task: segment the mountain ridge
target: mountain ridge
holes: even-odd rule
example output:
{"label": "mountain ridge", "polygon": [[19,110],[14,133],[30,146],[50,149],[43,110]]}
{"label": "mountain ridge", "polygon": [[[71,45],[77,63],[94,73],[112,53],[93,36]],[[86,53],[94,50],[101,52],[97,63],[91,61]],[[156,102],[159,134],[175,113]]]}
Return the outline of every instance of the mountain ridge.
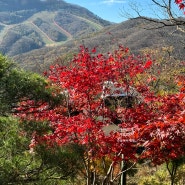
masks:
{"label": "mountain ridge", "polygon": [[48,69],[51,64],[55,63],[59,63],[68,61],[72,58],[75,53],[78,53],[80,44],[92,50],[95,46],[98,52],[105,54],[112,51],[116,49],[121,45],[125,46],[130,48],[131,52],[135,54],[139,54],[141,50],[148,48],[154,48],[152,49],[160,48],[168,46],[172,46],[174,49],[172,55],[178,59],[184,60],[185,56],[184,48],[183,44],[178,43],[185,43],[185,39],[184,34],[176,30],[176,27],[167,27],[149,30],[147,30],[145,26],[150,26],[148,21],[137,18],[138,19],[128,20],[121,23],[108,26],[95,33],[92,33],[86,36],[86,35],[79,38],[69,40],[65,44],[58,46],[51,47],[47,47],[29,52],[24,54],[18,55],[13,58],[23,68],[37,72],[42,72],[47,69]]}
{"label": "mountain ridge", "polygon": [[[185,38],[183,34],[177,30],[175,26],[171,27],[166,27],[155,29],[150,29],[158,26],[157,23],[152,22],[138,18],[128,20],[118,24],[111,23],[100,18],[88,10],[80,6],[71,4],[61,0],[47,0],[43,1],[37,0],[0,0],[0,4],[7,8],[7,11],[0,11],[0,52],[10,57],[18,63],[23,68],[36,72],[42,72],[46,69],[53,63],[70,60],[74,54],[78,52],[80,44],[90,48],[97,47],[97,52],[106,53],[115,50],[119,45],[123,45],[131,49],[132,53],[137,54],[141,50],[147,48],[159,48],[167,46],[172,46],[174,50],[173,54],[176,58],[184,60],[185,56],[184,47],[181,43],[185,43]],[[15,11],[10,11],[11,6],[18,2],[19,6],[15,6]],[[37,9],[32,7],[35,6],[34,2],[40,3]],[[0,5],[0,10],[3,8]]]}
{"label": "mountain ridge", "polygon": [[80,36],[83,34],[85,34],[97,31],[112,23],[102,19],[83,7],[71,4],[61,0],[48,0],[44,1],[36,0],[28,1],[30,0],[0,0],[0,49],[1,53],[11,56],[27,52],[32,50],[41,48],[45,46],[52,45],[60,45],[69,40]]}

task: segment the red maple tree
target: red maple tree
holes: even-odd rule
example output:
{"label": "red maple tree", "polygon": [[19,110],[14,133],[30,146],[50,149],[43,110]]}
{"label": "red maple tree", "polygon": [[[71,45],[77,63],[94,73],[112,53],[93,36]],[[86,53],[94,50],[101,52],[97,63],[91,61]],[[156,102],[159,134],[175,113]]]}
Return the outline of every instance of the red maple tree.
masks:
{"label": "red maple tree", "polygon": [[76,144],[84,149],[82,160],[87,181],[87,185],[92,184],[96,181],[96,177],[100,177],[97,162],[106,158],[109,159],[109,167],[104,175],[102,179],[102,183],[113,182],[122,174],[122,168],[115,174],[114,169],[121,160],[135,162],[140,158],[147,158],[157,164],[184,155],[185,127],[184,98],[185,96],[183,91],[173,95],[160,96],[153,93],[149,84],[151,80],[145,81],[141,80],[142,76],[147,76],[147,70],[151,67],[152,63],[150,56],[135,56],[130,54],[128,48],[121,46],[113,54],[109,53],[107,55],[97,54],[95,48],[90,52],[87,48],[81,47],[79,54],[75,56],[68,67],[56,65],[51,67],[47,74],[52,86],[57,88],[53,94],[55,96],[57,93],[63,95],[63,100],[61,104],[51,108],[47,103],[30,101],[21,102],[18,115],[23,119],[35,121],[48,121],[52,131],[39,133],[35,130],[33,133],[33,138],[30,147],[44,143],[50,147],[57,145],[61,147],[70,144]]}

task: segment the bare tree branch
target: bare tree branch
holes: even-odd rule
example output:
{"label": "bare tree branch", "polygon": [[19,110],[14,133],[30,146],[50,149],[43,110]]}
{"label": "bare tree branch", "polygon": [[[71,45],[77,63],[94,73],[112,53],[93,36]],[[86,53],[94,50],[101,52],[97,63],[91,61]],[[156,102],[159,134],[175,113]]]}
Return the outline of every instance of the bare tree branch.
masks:
{"label": "bare tree branch", "polygon": [[[137,15],[140,18],[144,20],[147,20],[152,23],[156,23],[155,25],[150,27],[148,26],[144,29],[149,29],[149,30],[153,29],[157,29],[165,27],[176,27],[176,29],[184,33],[185,33],[185,19],[178,17],[173,11],[173,5],[174,1],[170,0],[151,0],[151,2],[153,2],[155,6],[162,10],[163,12],[167,14],[167,18],[165,19],[156,19],[145,16],[144,16],[141,14],[141,10],[139,10],[138,5],[137,7],[134,3],[134,7],[132,4],[131,8]],[[130,20],[131,19],[136,19],[131,16]],[[126,13],[128,15],[129,15],[127,11]]]}

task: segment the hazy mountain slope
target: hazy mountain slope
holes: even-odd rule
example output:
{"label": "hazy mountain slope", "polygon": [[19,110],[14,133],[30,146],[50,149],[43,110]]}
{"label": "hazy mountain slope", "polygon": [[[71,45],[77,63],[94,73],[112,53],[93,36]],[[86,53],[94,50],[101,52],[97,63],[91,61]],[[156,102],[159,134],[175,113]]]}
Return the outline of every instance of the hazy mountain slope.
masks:
{"label": "hazy mountain slope", "polygon": [[91,12],[86,9],[79,6],[73,5],[61,0],[48,0],[44,1],[36,0],[0,0],[0,52],[7,55],[12,56],[23,53],[46,46],[53,46],[60,45],[69,40],[84,35],[101,30],[104,26],[110,25],[110,23],[98,17]]}
{"label": "hazy mountain slope", "polygon": [[[109,26],[96,33],[93,33],[83,37],[77,39],[73,39],[65,43],[64,45],[55,47],[47,47],[14,57],[14,58],[19,64],[21,66],[27,69],[39,72],[43,72],[46,69],[58,58],[67,59],[71,58],[73,54],[79,50],[79,46],[83,44],[85,46],[90,48],[97,47],[98,52],[106,53],[115,49],[121,44],[130,48],[133,53],[138,53],[139,50],[149,47],[150,48],[154,48],[166,46],[174,46],[174,56],[183,60],[185,58],[184,45],[181,43],[184,42],[185,44],[185,38],[183,33],[176,31],[176,27],[169,27],[151,30],[146,30],[144,25],[149,24],[149,23],[140,19],[135,19],[133,20],[129,20],[122,23]],[[56,61],[60,63],[60,60]]]}

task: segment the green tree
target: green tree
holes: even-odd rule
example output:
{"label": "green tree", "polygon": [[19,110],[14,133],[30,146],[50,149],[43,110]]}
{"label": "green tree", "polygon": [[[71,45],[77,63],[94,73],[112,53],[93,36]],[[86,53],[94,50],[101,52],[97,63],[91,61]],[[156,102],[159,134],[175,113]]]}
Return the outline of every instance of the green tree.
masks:
{"label": "green tree", "polygon": [[68,146],[60,148],[56,147],[51,149],[47,149],[43,146],[38,146],[36,150],[32,151],[29,147],[30,143],[30,138],[28,133],[21,128],[21,123],[16,118],[10,117],[0,117],[0,184],[4,185],[11,184],[43,184],[50,185],[67,183],[71,179],[72,181],[75,176],[78,169],[74,170],[73,167],[78,165],[78,155],[76,155],[75,151],[77,148],[72,146]]}
{"label": "green tree", "polygon": [[2,55],[0,55],[0,115],[7,115],[7,114],[12,112],[15,107],[16,107],[18,102],[21,100],[33,100],[33,99],[46,101],[52,103],[50,104],[55,103],[61,99],[61,97],[54,97],[51,92],[52,92],[51,88],[48,88],[49,84],[49,82],[43,77],[35,73],[28,72],[16,67],[16,65],[6,57]]}
{"label": "green tree", "polygon": [[[30,148],[30,141],[32,137],[29,126],[30,122],[23,124],[14,116],[16,112],[16,108],[20,101],[35,100],[39,101],[42,105],[43,100],[49,102],[48,105],[52,106],[62,100],[61,95],[57,96],[55,94],[56,88],[50,88],[50,83],[43,77],[37,74],[24,71],[24,70],[17,68],[15,64],[6,57],[0,54],[0,184],[44,184],[62,184],[67,180],[75,176],[75,170],[71,170],[71,166],[78,163],[78,156],[75,152],[75,147],[67,146],[62,148],[56,147],[55,150],[46,149],[43,145],[37,147],[33,152]],[[42,131],[53,132],[49,128],[47,122],[41,122],[37,127],[37,131],[44,132]]]}

